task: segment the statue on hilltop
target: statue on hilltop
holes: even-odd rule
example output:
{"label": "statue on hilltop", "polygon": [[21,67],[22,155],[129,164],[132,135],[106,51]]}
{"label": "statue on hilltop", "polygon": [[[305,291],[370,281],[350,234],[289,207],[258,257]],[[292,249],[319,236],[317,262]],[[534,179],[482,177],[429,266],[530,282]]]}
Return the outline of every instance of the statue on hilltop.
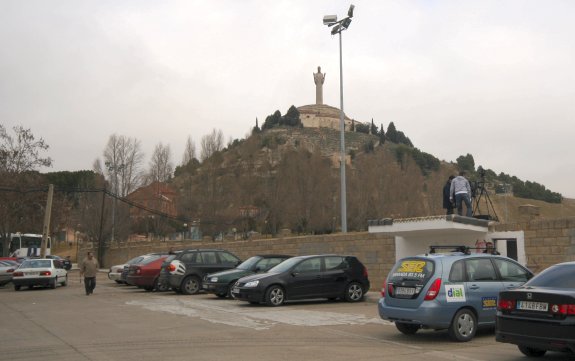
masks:
{"label": "statue on hilltop", "polygon": [[313,73],[314,78],[314,82],[316,86],[316,104],[320,105],[323,104],[323,85],[325,78],[325,73],[321,74],[321,68],[322,67],[318,66],[318,71],[317,73]]}

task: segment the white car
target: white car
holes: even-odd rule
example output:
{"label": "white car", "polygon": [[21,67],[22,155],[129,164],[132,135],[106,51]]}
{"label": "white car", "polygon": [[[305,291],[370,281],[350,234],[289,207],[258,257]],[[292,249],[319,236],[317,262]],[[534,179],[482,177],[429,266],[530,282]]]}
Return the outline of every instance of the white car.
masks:
{"label": "white car", "polygon": [[16,291],[20,290],[22,286],[27,286],[32,289],[35,286],[41,286],[55,288],[59,284],[66,286],[68,281],[67,270],[65,269],[60,261],[52,259],[29,259],[22,262],[22,263],[13,273],[12,282]]}

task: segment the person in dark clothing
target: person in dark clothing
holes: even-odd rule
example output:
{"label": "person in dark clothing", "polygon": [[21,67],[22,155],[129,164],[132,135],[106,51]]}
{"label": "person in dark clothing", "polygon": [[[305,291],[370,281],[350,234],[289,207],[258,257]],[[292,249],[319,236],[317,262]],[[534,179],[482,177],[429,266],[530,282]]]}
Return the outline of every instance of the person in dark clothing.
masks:
{"label": "person in dark clothing", "polygon": [[451,199],[450,198],[450,194],[451,182],[454,177],[453,175],[450,175],[444,187],[443,188],[443,208],[447,210],[445,214],[450,215],[454,213],[454,205]]}

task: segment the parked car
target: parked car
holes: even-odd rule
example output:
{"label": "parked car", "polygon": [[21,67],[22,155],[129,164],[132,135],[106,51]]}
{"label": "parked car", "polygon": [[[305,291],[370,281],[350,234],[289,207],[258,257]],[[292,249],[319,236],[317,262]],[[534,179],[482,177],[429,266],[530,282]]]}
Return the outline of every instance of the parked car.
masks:
{"label": "parked car", "polygon": [[575,353],[575,262],[568,262],[551,266],[533,278],[520,288],[501,292],[499,296],[496,329],[496,341],[515,344],[524,355],[532,357],[541,357],[548,351]]}
{"label": "parked car", "polygon": [[254,304],[259,303],[264,303],[270,306],[280,306],[286,301],[290,300],[323,298],[334,299],[341,298],[351,302],[355,302],[363,300],[365,292],[369,290],[370,285],[366,268],[355,256],[329,255],[309,255],[290,258],[271,269],[266,273],[244,277],[239,279],[232,289],[232,296],[236,299],[250,302]]}
{"label": "parked car", "polygon": [[54,259],[60,261],[65,269],[68,271],[72,268],[72,263],[69,256],[65,258],[61,257],[57,255],[48,255],[44,258]]}
{"label": "parked car", "polygon": [[203,288],[206,292],[215,294],[217,296],[222,298],[231,297],[231,289],[238,279],[256,273],[261,273],[266,272],[280,263],[291,257],[286,255],[258,255],[250,258],[242,263],[234,269],[228,270],[206,275],[203,280]]}
{"label": "parked car", "polygon": [[126,280],[128,285],[133,285],[146,290],[147,291],[151,291],[155,289],[162,291],[164,290],[159,283],[159,276],[162,264],[169,255],[155,255],[147,258],[138,263],[129,266],[128,275]]}
{"label": "parked car", "polygon": [[468,248],[461,247],[456,251],[443,254],[435,253],[440,247],[433,247],[428,254],[405,258],[398,261],[391,270],[382,289],[382,296],[377,306],[381,318],[393,322],[398,330],[406,335],[415,334],[420,328],[439,330],[447,329],[451,338],[457,341],[463,342],[471,340],[474,336],[478,327],[495,326],[495,320],[498,294],[501,290],[519,287],[533,276],[532,272],[513,260],[506,257],[489,254],[470,253]]}
{"label": "parked car", "polygon": [[60,261],[52,259],[30,259],[24,261],[13,273],[12,282],[16,291],[20,290],[22,286],[27,286],[32,289],[35,286],[40,286],[49,287],[55,289],[58,283],[66,287],[68,280],[67,272]]}
{"label": "parked car", "polygon": [[[111,267],[108,273],[108,278],[120,284],[126,283],[125,276],[123,279],[122,276],[125,267],[139,262],[146,258],[147,255],[142,255],[133,258],[123,264],[115,265]],[[126,269],[126,278],[127,276],[127,267]]]}
{"label": "parked car", "polygon": [[0,287],[4,286],[12,281],[13,273],[16,268],[18,268],[19,264],[15,261],[9,260],[3,260],[5,261],[0,261]]}
{"label": "parked car", "polygon": [[163,276],[167,278],[169,286],[176,292],[190,295],[198,293],[202,288],[202,281],[205,275],[237,267],[242,262],[238,257],[227,251],[219,249],[190,249],[184,250],[175,257],[166,268],[167,272],[161,274],[161,283]]}

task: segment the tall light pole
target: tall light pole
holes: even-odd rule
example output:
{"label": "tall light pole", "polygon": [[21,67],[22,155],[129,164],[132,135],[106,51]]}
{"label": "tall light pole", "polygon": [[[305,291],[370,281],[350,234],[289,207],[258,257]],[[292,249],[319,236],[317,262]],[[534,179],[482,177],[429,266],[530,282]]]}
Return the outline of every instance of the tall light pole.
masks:
{"label": "tall light pole", "polygon": [[337,15],[326,15],[323,19],[323,24],[332,27],[331,32],[332,35],[339,34],[339,51],[340,73],[340,168],[341,194],[340,198],[341,202],[341,225],[342,233],[347,233],[346,184],[346,178],[345,143],[345,126],[344,115],[343,92],[343,77],[342,54],[342,37],[341,33],[348,28],[351,23],[353,15],[354,5],[350,5],[348,12],[348,16],[341,20],[337,21]]}

